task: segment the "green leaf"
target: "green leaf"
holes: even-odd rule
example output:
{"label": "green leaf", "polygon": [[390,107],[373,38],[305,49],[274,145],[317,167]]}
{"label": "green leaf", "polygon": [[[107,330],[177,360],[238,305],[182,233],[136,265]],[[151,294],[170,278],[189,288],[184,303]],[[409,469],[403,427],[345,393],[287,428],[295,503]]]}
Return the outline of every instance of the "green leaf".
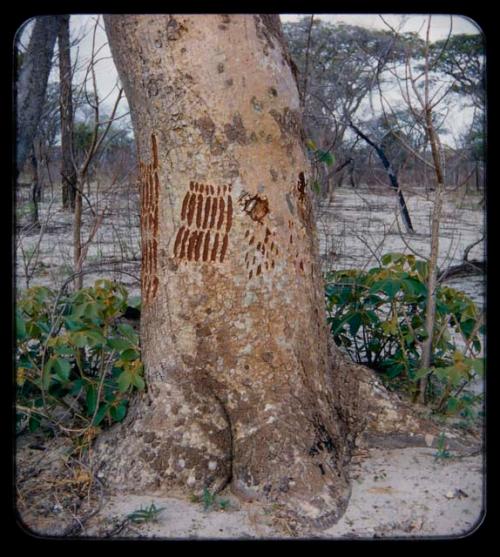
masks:
{"label": "green leaf", "polygon": [[126,370],[121,373],[117,379],[117,384],[120,391],[121,392],[126,392],[130,385],[132,381],[132,376],[130,372]]}
{"label": "green leaf", "polygon": [[360,327],[362,322],[362,318],[360,314],[361,313],[355,312],[357,313],[352,314],[349,320],[348,321],[351,335],[354,337],[357,333]]}
{"label": "green leaf", "polygon": [[54,361],[53,367],[57,375],[61,380],[65,382],[69,380],[70,370],[71,372],[71,366],[69,361],[64,359],[60,358]]}
{"label": "green leaf", "polygon": [[96,408],[97,402],[97,392],[94,384],[90,382],[87,386],[87,392],[86,401],[87,411],[87,415],[92,416]]}
{"label": "green leaf", "polygon": [[71,335],[71,339],[77,348],[83,348],[88,345],[87,344],[87,336],[86,334],[81,332],[77,332],[77,333]]}
{"label": "green leaf", "polygon": [[458,398],[450,397],[447,402],[447,413],[451,414],[455,414],[459,408],[459,402]]}
{"label": "green leaf", "polygon": [[75,356],[75,351],[73,347],[69,346],[66,344],[62,345],[57,345],[53,347],[54,353],[58,355],[65,356]]}
{"label": "green leaf", "polygon": [[37,414],[30,414],[28,425],[29,431],[32,433],[36,431],[40,426],[41,421],[41,417]]}
{"label": "green leaf", "polygon": [[26,337],[26,327],[25,322],[23,318],[20,313],[21,312],[16,312],[16,335],[17,339],[21,341],[25,339]]}
{"label": "green leaf", "polygon": [[474,319],[466,319],[466,320],[460,322],[460,328],[466,337],[466,338],[470,338],[476,324],[476,320]]}
{"label": "green leaf", "polygon": [[406,259],[406,257],[404,254],[396,252],[391,252],[393,253],[388,253],[383,255],[381,259],[382,263],[386,266],[390,264],[391,263],[400,263]]}
{"label": "green leaf", "polygon": [[138,336],[136,332],[133,327],[132,327],[128,324],[124,323],[120,323],[117,328],[120,333],[124,336],[128,338],[133,342],[136,343],[138,338]]}
{"label": "green leaf", "polygon": [[413,277],[409,277],[402,280],[403,287],[408,293],[417,296],[427,296],[427,289],[426,285],[421,282]]}
{"label": "green leaf", "polygon": [[109,404],[101,404],[98,411],[97,412],[92,425],[97,426],[101,423],[105,416],[110,406]]}
{"label": "green leaf", "polygon": [[69,393],[71,396],[75,396],[79,393],[82,388],[84,384],[84,380],[79,378],[74,381],[73,381],[71,389]]}
{"label": "green leaf", "polygon": [[130,340],[126,340],[122,338],[112,338],[107,340],[107,345],[111,348],[120,352],[131,348],[131,344]]}
{"label": "green leaf", "polygon": [[85,326],[81,321],[74,319],[69,318],[65,318],[64,320],[64,324],[65,328],[69,331],[77,331],[82,329],[86,327]]}
{"label": "green leaf", "polygon": [[399,290],[401,286],[401,281],[392,279],[384,279],[386,280],[377,281],[372,287],[370,291],[372,293],[379,291],[381,291],[388,295],[390,298],[394,298],[395,295]]}
{"label": "green leaf", "polygon": [[421,368],[413,373],[413,378],[416,380],[418,380],[426,376],[433,371],[431,368]]}
{"label": "green leaf", "polygon": [[140,357],[139,353],[136,350],[132,349],[127,349],[120,355],[121,359],[125,361],[131,361],[139,359]]}
{"label": "green leaf", "polygon": [[464,360],[466,364],[470,365],[479,376],[482,377],[484,376],[484,359],[482,358],[468,358]]}
{"label": "green leaf", "polygon": [[99,331],[95,330],[87,330],[86,333],[89,345],[93,347],[96,347],[104,345],[106,343],[106,339],[104,337]]}
{"label": "green leaf", "polygon": [[127,409],[127,402],[122,400],[118,406],[111,406],[110,410],[110,414],[113,419],[114,420],[118,422],[122,421],[126,415]]}
{"label": "green leaf", "polygon": [[143,377],[138,374],[134,374],[132,381],[133,384],[137,389],[141,391],[144,390],[145,386],[145,383]]}
{"label": "green leaf", "polygon": [[133,308],[140,309],[141,305],[141,297],[139,296],[132,296],[128,301],[128,305]]}
{"label": "green leaf", "polygon": [[332,166],[334,163],[334,158],[330,152],[329,151],[325,151],[317,150],[318,160],[319,162],[323,162],[327,164],[327,166]]}
{"label": "green leaf", "polygon": [[45,362],[42,375],[42,385],[45,390],[48,390],[50,385],[51,377],[51,372],[54,361],[51,357]]}

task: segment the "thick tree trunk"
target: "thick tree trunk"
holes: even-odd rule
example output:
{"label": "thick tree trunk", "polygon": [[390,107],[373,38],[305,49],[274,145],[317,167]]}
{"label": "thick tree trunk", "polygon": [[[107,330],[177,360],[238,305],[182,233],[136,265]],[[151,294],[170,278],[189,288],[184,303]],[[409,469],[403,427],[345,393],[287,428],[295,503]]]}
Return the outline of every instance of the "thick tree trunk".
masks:
{"label": "thick tree trunk", "polygon": [[324,297],[309,184],[309,165],[303,144],[298,90],[283,40],[278,16],[224,15],[186,16],[104,16],[111,49],[130,105],[140,162],[141,212],[143,261],[141,339],[149,392],[130,411],[125,422],[102,436],[95,449],[101,477],[120,489],[135,490],[156,487],[169,492],[178,485],[185,491],[219,490],[229,483],[236,495],[280,503],[299,517],[320,527],[337,521],[350,495],[345,469],[354,440],[356,385],[335,367],[324,312]]}
{"label": "thick tree trunk", "polygon": [[45,94],[58,27],[58,16],[45,16],[36,18],[29,44],[19,75],[17,82],[17,168],[20,173],[32,146],[39,122],[45,98]]}
{"label": "thick tree trunk", "polygon": [[70,54],[69,15],[60,16],[60,25],[58,33],[59,49],[60,104],[61,124],[61,151],[62,159],[61,166],[62,188],[62,203],[64,208],[68,208],[75,209],[75,196],[77,176],[75,167],[73,161],[73,111],[72,88],[72,71]]}

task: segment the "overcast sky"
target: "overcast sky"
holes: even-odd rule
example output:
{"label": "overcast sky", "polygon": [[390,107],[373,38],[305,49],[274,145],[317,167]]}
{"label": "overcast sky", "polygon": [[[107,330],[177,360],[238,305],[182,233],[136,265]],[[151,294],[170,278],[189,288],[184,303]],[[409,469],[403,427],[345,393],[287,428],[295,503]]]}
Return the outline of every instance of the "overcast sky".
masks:
{"label": "overcast sky", "polygon": [[[386,23],[402,32],[420,32],[421,36],[425,38],[428,16],[418,15],[384,15],[382,19],[378,14],[319,14],[314,17],[333,23],[345,23],[379,29],[387,29]],[[471,20],[463,16],[433,15],[431,21],[430,39],[434,41],[446,38],[450,30],[450,25],[452,22],[452,34],[481,32],[478,26]],[[96,36],[96,48],[103,47],[99,54],[100,61],[97,67],[100,91],[102,96],[106,96],[115,85],[117,77],[116,71],[108,48],[106,44],[107,40],[103,29],[98,29]],[[83,63],[89,57],[92,41],[92,31],[95,16],[72,16],[71,21],[73,35],[82,34],[88,31],[87,35],[80,45],[78,54]],[[281,14],[282,22],[291,21],[298,21],[306,14]],[[111,95],[109,101],[110,104],[114,95]]]}
{"label": "overcast sky", "polygon": [[[401,32],[418,32],[425,39],[428,15],[412,15],[384,14],[383,18],[376,14],[318,14],[314,17],[333,23],[344,23],[378,29],[388,29],[386,23]],[[95,47],[98,51],[98,57],[99,61],[96,66],[96,72],[99,94],[110,111],[117,92],[117,75],[107,43],[107,39],[103,27],[102,18],[99,18],[100,24],[95,35]],[[72,15],[71,20],[71,37],[83,37],[78,46],[72,50],[72,63],[76,61],[79,67],[86,68],[89,60],[92,47],[93,28],[96,20],[96,16],[88,15]],[[430,37],[433,42],[447,37],[452,24],[452,34],[467,33],[481,33],[480,29],[476,23],[466,17],[457,15],[432,15]],[[281,14],[282,22],[297,21],[308,14]],[[118,114],[122,114],[128,110],[126,101],[122,101]],[[83,81],[83,70],[77,73],[75,82]],[[57,67],[54,67],[51,79],[57,80]],[[27,34],[22,34],[22,42],[26,45],[28,41]]]}

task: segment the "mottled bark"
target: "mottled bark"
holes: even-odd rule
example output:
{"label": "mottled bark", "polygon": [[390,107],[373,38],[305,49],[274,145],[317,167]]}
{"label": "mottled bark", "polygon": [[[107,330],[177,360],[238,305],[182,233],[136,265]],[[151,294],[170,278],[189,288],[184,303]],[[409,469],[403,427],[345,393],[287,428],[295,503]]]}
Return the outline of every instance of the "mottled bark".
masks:
{"label": "mottled bark", "polygon": [[48,78],[50,71],[53,51],[58,29],[58,16],[43,16],[36,19],[26,54],[17,81],[17,151],[16,155],[18,171],[21,171],[32,146],[42,112]]}
{"label": "mottled bark", "polygon": [[357,403],[356,384],[334,364],[334,353],[325,321],[324,295],[309,182],[310,169],[303,142],[298,90],[276,16],[229,15],[152,16],[104,16],[112,53],[129,102],[139,155],[143,263],[141,337],[149,391],[133,407],[124,423],[101,437],[95,449],[101,477],[117,488],[136,491],[154,487],[170,492],[177,487],[189,492],[218,491],[228,484],[238,496],[280,503],[308,523],[323,527],[339,519],[350,494],[345,468],[353,445]]}
{"label": "mottled bark", "polygon": [[77,177],[73,155],[73,110],[72,87],[72,72],[70,52],[69,15],[60,16],[60,24],[58,33],[59,51],[60,106],[61,122],[61,153],[62,203],[64,208],[68,208],[75,209],[75,196]]}

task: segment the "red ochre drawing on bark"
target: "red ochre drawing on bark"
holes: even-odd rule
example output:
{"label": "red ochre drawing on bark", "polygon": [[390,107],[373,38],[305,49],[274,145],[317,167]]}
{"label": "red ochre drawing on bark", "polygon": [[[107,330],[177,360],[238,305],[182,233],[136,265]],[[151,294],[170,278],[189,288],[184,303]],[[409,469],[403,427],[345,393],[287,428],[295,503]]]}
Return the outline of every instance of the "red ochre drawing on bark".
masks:
{"label": "red ochre drawing on bark", "polygon": [[228,246],[230,230],[232,226],[233,209],[230,185],[216,186],[191,181],[188,189],[183,199],[181,207],[181,225],[176,234],[173,249],[175,258],[187,261],[199,261],[213,263],[224,261]]}
{"label": "red ochre drawing on bark", "polygon": [[[278,247],[278,238],[275,231],[271,231],[266,223],[265,217],[270,212],[267,199],[258,195],[252,195],[244,191],[238,200],[243,211],[253,220],[263,226],[253,226],[245,232],[245,239],[248,245],[244,258],[244,263],[249,280],[263,275],[267,272],[271,272],[280,258],[280,251]],[[304,261],[299,257],[300,253],[298,238],[303,237],[303,233],[297,232],[294,221],[288,220],[288,231],[284,239],[284,249],[281,255],[290,261],[298,274],[304,274]],[[305,192],[306,183],[303,173],[300,173],[297,188],[300,202],[304,203],[307,198]]]}
{"label": "red ochre drawing on bark", "polygon": [[152,301],[156,294],[158,286],[157,265],[158,235],[158,209],[159,193],[160,187],[158,173],[159,164],[158,155],[158,147],[155,134],[151,134],[151,156],[152,162],[148,164],[139,161],[140,198],[141,200],[141,228],[142,262],[141,285],[143,303],[146,304]]}

